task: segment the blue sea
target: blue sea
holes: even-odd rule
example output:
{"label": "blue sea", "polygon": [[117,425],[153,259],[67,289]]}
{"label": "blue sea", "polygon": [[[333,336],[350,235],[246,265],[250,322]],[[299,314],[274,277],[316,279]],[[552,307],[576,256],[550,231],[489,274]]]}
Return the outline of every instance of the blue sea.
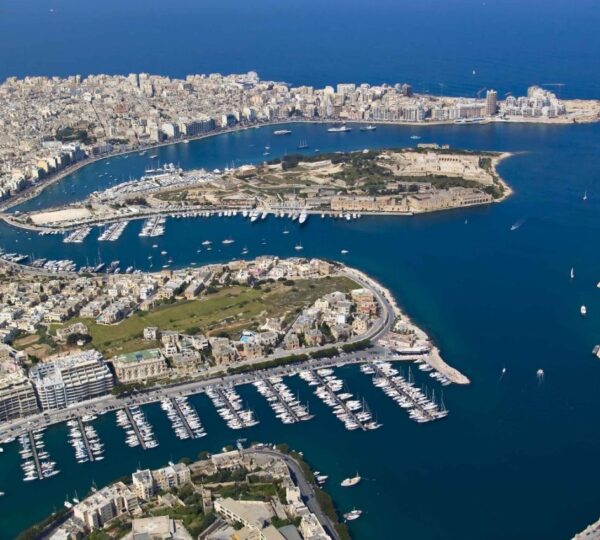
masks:
{"label": "blue sea", "polygon": [[[412,136],[453,147],[515,152],[499,169],[516,194],[501,204],[407,218],[366,217],[350,222],[310,217],[305,227],[272,217],[252,225],[241,218],[169,219],[158,249],[137,235],[142,223],[133,221],[117,243],[98,243],[96,229],[82,245],[64,245],[59,237],[42,237],[0,225],[0,246],[41,257],[72,258],[82,265],[100,258],[150,270],[149,256],[166,249],[178,266],[230,260],[247,247],[250,257],[266,253],[292,257],[295,243],[302,241],[304,255],[340,259],[369,273],[391,289],[406,312],[434,338],[446,359],[473,380],[469,387],[449,387],[443,396],[451,414],[444,421],[418,426],[353,366],[338,370],[353,393],[364,396],[384,426],[374,433],[347,432],[298,378],[289,382],[309,402],[316,418],[299,426],[281,426],[253,387],[241,387],[243,398],[255,409],[261,424],[241,434],[249,440],[287,442],[332,479],[327,488],[341,512],[356,506],[366,513],[349,527],[355,538],[473,539],[566,539],[600,516],[598,456],[600,452],[600,363],[590,352],[600,340],[600,253],[596,247],[600,224],[600,125],[547,126],[507,125],[420,127],[381,127],[370,133],[328,134],[322,125],[292,124],[289,138],[273,137],[270,128],[255,129],[159,149],[157,160],[179,163],[183,168],[212,168],[260,161],[266,144],[274,157],[293,152],[300,138],[321,151],[413,146]],[[599,5],[595,2],[338,2],[203,2],[107,1],[94,5],[66,0],[0,1],[0,78],[9,75],[147,71],[179,76],[192,72],[257,70],[263,77],[319,85],[341,81],[408,81],[428,89],[470,95],[484,86],[521,93],[531,83],[564,83],[563,94],[576,97],[600,97]],[[109,457],[101,463],[76,465],[63,425],[47,430],[47,446],[63,474],[43,482],[21,483],[16,444],[7,446],[0,460],[0,537],[7,539],[61,505],[67,494],[84,494],[94,482],[100,486],[140,466],[155,466],[206,450],[215,451],[239,436],[220,421],[205,395],[192,398],[209,433],[201,441],[177,442],[157,404],[145,408],[161,444],[156,450],[129,450],[110,413],[95,422]],[[153,162],[136,154],[93,164],[52,187],[21,209],[43,208],[79,199],[92,191],[137,174]],[[340,480],[358,470],[366,480],[350,491],[338,487]],[[201,244],[206,238],[216,243],[209,253]],[[226,236],[236,239],[229,247],[219,244]],[[582,303],[589,309],[585,319],[578,313]],[[540,367],[546,373],[542,381],[535,376]]]}

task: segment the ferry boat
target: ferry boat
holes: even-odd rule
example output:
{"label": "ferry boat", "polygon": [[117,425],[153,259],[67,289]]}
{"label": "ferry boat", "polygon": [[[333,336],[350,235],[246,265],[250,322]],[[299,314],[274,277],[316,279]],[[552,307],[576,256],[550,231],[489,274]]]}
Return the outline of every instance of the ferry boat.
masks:
{"label": "ferry boat", "polygon": [[360,130],[361,131],[373,131],[377,129],[376,126],[369,124],[369,125],[361,127]]}
{"label": "ferry boat", "polygon": [[273,134],[278,136],[287,135],[291,134],[293,132],[290,130],[275,130],[273,133]]}
{"label": "ferry boat", "polygon": [[337,133],[350,132],[351,130],[351,128],[347,127],[344,123],[344,125],[338,127],[334,127],[328,128],[328,130],[327,131],[331,133]]}
{"label": "ferry boat", "polygon": [[340,485],[343,487],[351,487],[357,485],[361,480],[361,478],[358,473],[353,477],[347,478],[342,481]]}

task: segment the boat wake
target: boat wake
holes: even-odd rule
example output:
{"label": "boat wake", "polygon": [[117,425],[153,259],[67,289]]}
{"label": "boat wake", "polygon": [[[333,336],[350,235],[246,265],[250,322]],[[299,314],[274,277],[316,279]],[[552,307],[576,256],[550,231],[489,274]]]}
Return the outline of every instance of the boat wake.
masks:
{"label": "boat wake", "polygon": [[525,220],[524,218],[523,218],[514,223],[510,228],[511,231],[517,230],[518,229],[524,224]]}

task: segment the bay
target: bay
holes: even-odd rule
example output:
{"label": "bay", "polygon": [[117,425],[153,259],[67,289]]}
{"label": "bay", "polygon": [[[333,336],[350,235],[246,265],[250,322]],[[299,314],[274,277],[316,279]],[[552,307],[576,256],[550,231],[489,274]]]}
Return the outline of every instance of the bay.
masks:
{"label": "bay", "polygon": [[[252,387],[241,389],[245,399],[255,409],[262,423],[242,435],[250,440],[285,442],[302,451],[315,468],[332,475],[330,490],[341,510],[360,506],[366,514],[350,526],[358,539],[400,535],[413,538],[565,538],[596,518],[599,512],[595,488],[600,475],[595,466],[600,437],[595,427],[599,402],[600,367],[590,351],[598,340],[600,257],[594,243],[599,228],[599,126],[450,126],[433,128],[383,127],[367,135],[354,130],[342,136],[327,134],[323,125],[291,124],[291,138],[272,138],[270,128],[255,129],[158,149],[160,161],[173,161],[186,168],[261,161],[265,144],[271,145],[272,158],[285,154],[298,136],[323,151],[414,145],[410,136],[419,133],[422,142],[447,143],[456,148],[509,150],[516,154],[501,164],[500,171],[516,193],[502,204],[412,217],[366,217],[349,222],[311,216],[304,226],[272,217],[252,224],[241,218],[167,219],[166,235],[158,240],[160,250],[137,236],[141,222],[132,222],[118,242],[100,248],[104,260],[116,259],[148,269],[148,256],[166,248],[178,266],[230,260],[247,245],[250,258],[263,253],[292,256],[298,240],[305,246],[301,255],[340,259],[367,272],[392,289],[402,306],[439,344],[446,359],[473,379],[469,388],[449,387],[444,396],[451,413],[445,421],[418,426],[353,367],[340,370],[353,392],[365,397],[384,427],[372,433],[346,432],[300,381],[290,383],[309,400],[318,417],[302,426],[281,426]],[[232,443],[238,433],[227,430],[204,395],[193,398],[210,435],[196,442],[177,442],[157,405],[146,407],[161,447],[147,452],[127,448],[111,414],[98,420],[98,430],[107,447],[107,460],[91,465],[76,466],[62,426],[47,430],[48,447],[64,473],[44,482],[21,483],[15,446],[7,447],[0,460],[5,497],[0,499],[0,525],[7,539],[61,504],[67,493],[84,493],[93,482],[101,485],[139,466],[152,466]],[[137,155],[93,164],[45,192],[39,200],[45,205],[74,200],[97,186],[98,171],[109,171],[118,178],[141,172],[149,158]],[[59,237],[42,237],[1,225],[2,247],[43,256],[69,257],[82,264],[98,255],[97,230],[80,246],[62,244]],[[353,490],[338,488],[340,480],[358,470],[368,480]],[[212,252],[201,249],[204,238],[216,242]],[[589,316],[582,320],[578,306],[586,302]],[[543,367],[546,377],[540,384],[534,372]],[[221,246],[220,240],[231,235],[236,243]],[[575,266],[576,279],[569,280],[569,267]],[[35,493],[36,506],[27,505]]]}

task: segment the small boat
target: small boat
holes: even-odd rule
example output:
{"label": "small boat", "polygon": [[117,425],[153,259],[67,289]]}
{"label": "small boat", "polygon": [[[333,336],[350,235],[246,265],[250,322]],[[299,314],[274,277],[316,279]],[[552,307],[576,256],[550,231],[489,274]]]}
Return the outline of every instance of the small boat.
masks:
{"label": "small boat", "polygon": [[580,312],[582,316],[585,316],[587,313],[587,309],[585,305],[582,305],[580,309]]}
{"label": "small boat", "polygon": [[582,201],[586,201],[588,197],[587,195],[587,191],[585,191],[582,199],[584,200]]}
{"label": "small boat", "polygon": [[351,487],[357,485],[361,480],[361,476],[357,473],[354,477],[350,477],[343,480],[340,485],[343,487]]}
{"label": "small boat", "polygon": [[158,157],[159,156],[155,154],[153,155],[148,156],[151,158],[149,159],[154,159]]}
{"label": "small boat", "polygon": [[362,510],[354,509],[353,510],[349,512],[344,514],[344,519],[347,521],[352,521],[358,519],[362,514]]}
{"label": "small boat", "polygon": [[296,251],[300,251],[303,250],[303,245],[302,247],[301,243],[297,243],[299,244],[296,244],[294,248]]}
{"label": "small boat", "polygon": [[350,252],[346,249],[342,249],[341,252],[341,254],[345,254],[344,255],[349,253]]}
{"label": "small boat", "polygon": [[292,131],[283,129],[284,130],[276,130],[272,133],[277,136],[288,135],[292,133]]}
{"label": "small boat", "polygon": [[575,268],[571,267],[570,272],[570,278],[573,279],[574,279],[575,274],[574,273],[574,269]]}
{"label": "small boat", "polygon": [[360,130],[361,131],[365,132],[368,131],[373,131],[377,129],[376,126],[369,124],[369,125],[361,127]]}
{"label": "small boat", "polygon": [[230,238],[227,238],[222,241],[222,244],[227,245],[234,243],[234,240]]}
{"label": "small boat", "polygon": [[417,135],[414,135],[410,136],[410,139],[415,140],[420,140],[421,138],[422,137]]}

